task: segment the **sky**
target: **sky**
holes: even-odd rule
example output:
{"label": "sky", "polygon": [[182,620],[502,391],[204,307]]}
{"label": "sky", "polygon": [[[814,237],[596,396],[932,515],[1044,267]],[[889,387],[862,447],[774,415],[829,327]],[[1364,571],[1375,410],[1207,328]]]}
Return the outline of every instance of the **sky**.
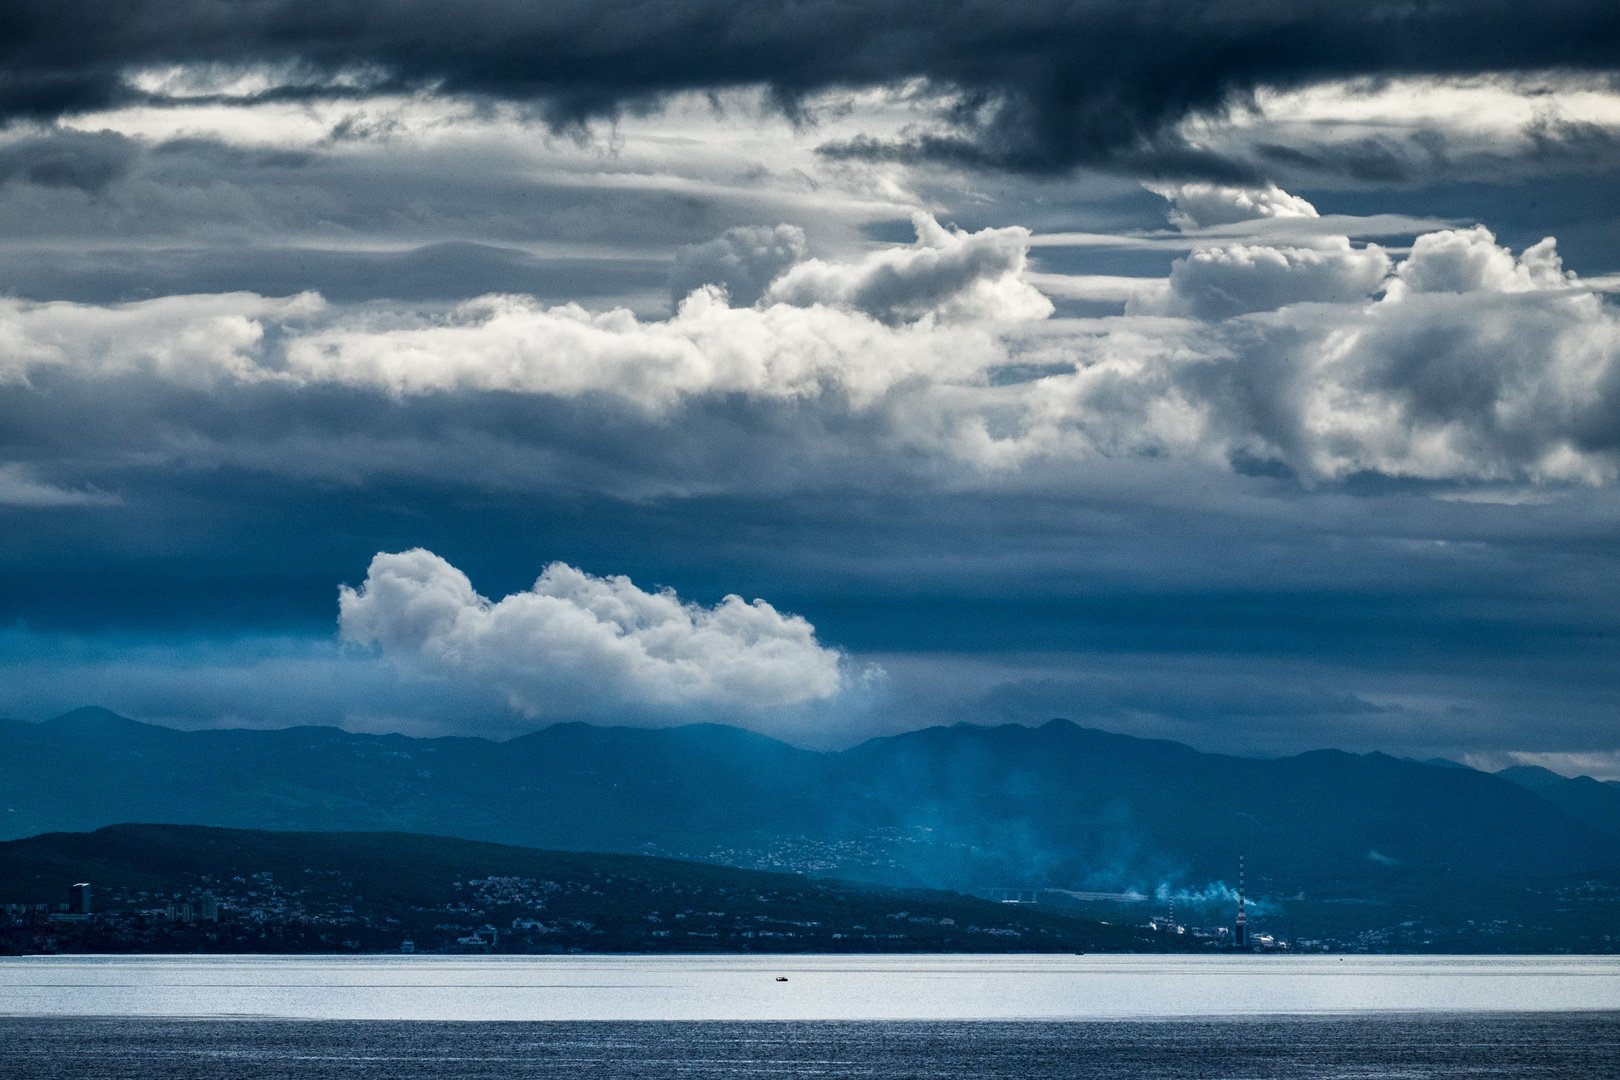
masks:
{"label": "sky", "polygon": [[940,723],[1074,722],[1223,752],[1278,756],[1326,746],[1620,778],[1620,8],[1596,2],[1403,4],[745,0],[301,4],[284,1],[0,2],[0,715],[37,721],[88,703],[173,727],[339,725],[354,730],[505,738],[562,720],[651,725],[721,721],[821,749]]}

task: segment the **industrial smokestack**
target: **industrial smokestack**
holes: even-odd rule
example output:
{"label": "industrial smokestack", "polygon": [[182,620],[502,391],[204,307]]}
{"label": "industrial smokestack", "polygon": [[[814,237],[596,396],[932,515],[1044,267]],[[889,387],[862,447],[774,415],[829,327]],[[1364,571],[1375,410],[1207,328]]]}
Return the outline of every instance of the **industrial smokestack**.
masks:
{"label": "industrial smokestack", "polygon": [[1234,944],[1238,947],[1246,947],[1248,941],[1245,908],[1245,854],[1240,851],[1239,896],[1239,906],[1236,921],[1234,936]]}

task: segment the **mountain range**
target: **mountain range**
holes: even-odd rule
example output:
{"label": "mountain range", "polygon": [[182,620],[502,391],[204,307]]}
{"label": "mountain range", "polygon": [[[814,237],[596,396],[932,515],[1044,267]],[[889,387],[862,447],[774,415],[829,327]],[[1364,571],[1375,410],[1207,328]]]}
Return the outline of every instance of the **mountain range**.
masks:
{"label": "mountain range", "polygon": [[1271,760],[1206,754],[1176,743],[1126,737],[1055,720],[1039,727],[956,725],[879,738],[836,753],[804,750],[740,729],[708,724],[658,730],[558,724],[508,741],[357,734],[331,728],[177,731],[85,708],[44,723],[0,722],[0,839],[138,821],[278,830],[391,830],[553,849],[636,853],[920,887],[1044,890],[1047,897],[1112,911],[1098,894],[1140,893],[1214,921],[1234,903],[1241,854],[1258,919],[1306,919],[1325,933],[1467,934],[1492,925],[1567,936],[1575,948],[1620,935],[1610,891],[1620,887],[1620,787],[1517,772],[1507,775],[1328,750]]}
{"label": "mountain range", "polygon": [[1508,768],[1495,774],[1535,792],[1579,819],[1612,836],[1620,836],[1620,781],[1600,781],[1588,776],[1566,777],[1542,767],[1521,765]]}

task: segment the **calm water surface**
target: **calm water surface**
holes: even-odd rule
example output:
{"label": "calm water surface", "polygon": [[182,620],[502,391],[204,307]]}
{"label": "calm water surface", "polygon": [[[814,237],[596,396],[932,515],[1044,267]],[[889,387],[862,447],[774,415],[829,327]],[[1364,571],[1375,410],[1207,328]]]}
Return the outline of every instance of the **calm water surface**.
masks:
{"label": "calm water surface", "polygon": [[31,957],[0,960],[0,1016],[137,1016],[379,1020],[964,1020],[1144,1018],[1374,1012],[1515,1012],[1620,1010],[1620,960],[1589,957],[1196,957],[1125,956],[631,957],[299,957]]}
{"label": "calm water surface", "polygon": [[35,958],[0,959],[0,1079],[37,1080],[356,1080],[567,1077],[601,1080],[779,1077],[986,1080],[1286,1080],[1620,1078],[1620,963],[1595,958],[729,957]]}

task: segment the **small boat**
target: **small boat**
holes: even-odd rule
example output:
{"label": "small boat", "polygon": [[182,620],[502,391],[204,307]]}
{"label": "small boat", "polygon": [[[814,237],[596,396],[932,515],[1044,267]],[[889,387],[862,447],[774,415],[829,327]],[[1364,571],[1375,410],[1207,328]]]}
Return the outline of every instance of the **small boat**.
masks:
{"label": "small boat", "polygon": [[785,982],[789,981],[787,977],[783,976],[778,976],[775,981],[780,982]]}

